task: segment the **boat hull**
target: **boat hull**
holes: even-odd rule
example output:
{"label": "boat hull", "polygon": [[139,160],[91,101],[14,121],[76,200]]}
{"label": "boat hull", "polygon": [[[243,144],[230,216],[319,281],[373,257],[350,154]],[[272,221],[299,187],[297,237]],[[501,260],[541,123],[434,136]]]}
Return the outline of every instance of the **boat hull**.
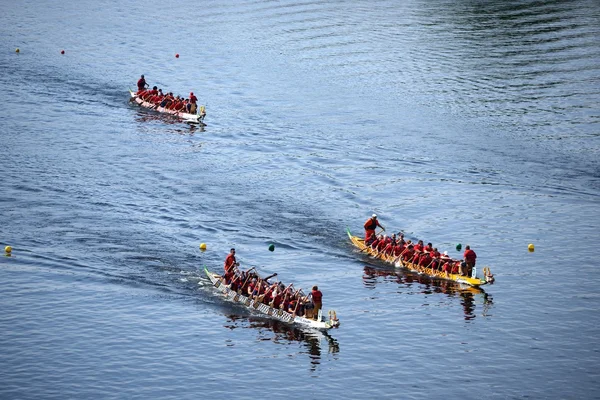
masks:
{"label": "boat hull", "polygon": [[183,120],[184,122],[194,124],[204,124],[203,121],[206,113],[197,114],[193,114],[181,112],[164,108],[159,106],[157,107],[155,104],[145,101],[139,97],[131,90],[130,91],[131,100],[140,106],[149,109],[162,113],[168,114],[179,118]]}
{"label": "boat hull", "polygon": [[325,321],[322,317],[317,320],[309,319],[291,314],[282,310],[276,309],[231,290],[229,286],[224,283],[220,275],[210,272],[205,266],[204,270],[214,287],[218,290],[229,300],[242,305],[251,310],[271,318],[276,319],[289,324],[294,324],[319,330],[327,330],[339,326],[339,321],[334,311],[329,311],[328,315],[329,319]]}
{"label": "boat hull", "polygon": [[397,257],[378,254],[364,243],[364,239],[352,235],[348,228],[347,233],[353,245],[365,253],[395,267],[407,269],[413,272],[429,276],[433,278],[448,280],[463,284],[469,285],[475,287],[479,287],[488,283],[485,278],[483,279],[472,277],[463,276],[458,274],[447,274],[443,272],[424,267],[408,262],[400,260],[396,260]]}

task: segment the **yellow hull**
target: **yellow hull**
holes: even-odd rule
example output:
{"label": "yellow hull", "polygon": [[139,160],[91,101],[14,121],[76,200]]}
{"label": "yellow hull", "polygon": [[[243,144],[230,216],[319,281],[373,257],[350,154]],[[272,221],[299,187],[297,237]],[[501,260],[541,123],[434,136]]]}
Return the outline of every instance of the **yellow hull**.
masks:
{"label": "yellow hull", "polygon": [[485,279],[475,278],[464,276],[457,274],[449,274],[424,267],[400,260],[396,261],[394,256],[387,256],[382,254],[378,254],[364,243],[364,239],[352,235],[348,229],[347,233],[353,245],[361,251],[386,263],[398,267],[406,268],[411,271],[426,275],[435,278],[449,280],[459,283],[467,284],[474,287],[478,287],[488,283]]}

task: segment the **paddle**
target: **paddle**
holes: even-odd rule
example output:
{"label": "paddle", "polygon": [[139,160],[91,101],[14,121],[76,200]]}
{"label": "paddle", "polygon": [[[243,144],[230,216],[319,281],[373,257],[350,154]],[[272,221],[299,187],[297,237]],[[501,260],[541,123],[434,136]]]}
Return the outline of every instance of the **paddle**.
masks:
{"label": "paddle", "polygon": [[[294,284],[291,284],[281,292],[282,295],[288,291],[288,289]],[[270,307],[273,307],[275,298],[273,298],[273,300],[269,303]],[[287,297],[287,294],[286,295]]]}
{"label": "paddle", "polygon": [[[276,282],[269,286],[267,290],[260,296],[259,295],[259,299],[262,303],[263,302],[265,297],[275,288],[278,283]],[[263,281],[266,282],[266,279]]]}
{"label": "paddle", "polygon": [[[297,310],[300,303],[300,299],[298,297],[295,308],[292,314],[295,318],[296,316]],[[296,293],[295,295],[298,296],[298,295],[301,290],[300,288]]]}
{"label": "paddle", "polygon": [[397,262],[408,249],[408,247],[406,247],[401,253],[401,254],[396,257],[393,262]]}
{"label": "paddle", "polygon": [[257,309],[260,303],[259,296],[260,298],[260,293],[262,286],[262,278],[259,277],[259,278],[255,287],[256,293],[256,295],[252,294],[251,293],[250,297],[254,302],[253,306],[256,310]]}
{"label": "paddle", "polygon": [[273,277],[277,276],[277,273],[272,273],[274,274],[267,276],[269,277],[264,278],[264,281],[269,281],[267,280]]}
{"label": "paddle", "polygon": [[246,285],[247,282],[250,277],[250,271],[254,270],[255,268],[254,266],[247,271],[246,272],[246,278],[243,284],[240,289],[242,292],[243,290],[243,289]]}

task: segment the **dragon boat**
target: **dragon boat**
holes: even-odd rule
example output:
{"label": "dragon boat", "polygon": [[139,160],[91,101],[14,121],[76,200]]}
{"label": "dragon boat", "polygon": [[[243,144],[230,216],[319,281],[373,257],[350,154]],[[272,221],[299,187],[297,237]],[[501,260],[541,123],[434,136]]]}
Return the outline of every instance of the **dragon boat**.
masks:
{"label": "dragon boat", "polygon": [[328,330],[335,327],[338,327],[340,323],[334,310],[328,311],[328,320],[324,318],[320,309],[316,320],[294,315],[283,310],[277,309],[232,290],[229,285],[225,284],[222,276],[218,274],[210,272],[205,265],[204,269],[206,274],[215,288],[223,294],[228,300],[242,305],[251,311],[256,312],[265,316],[287,323],[320,330]]}
{"label": "dragon boat", "polygon": [[197,114],[186,113],[161,107],[153,103],[148,102],[139,97],[137,94],[130,89],[129,91],[131,96],[130,101],[133,101],[141,107],[153,110],[162,113],[171,115],[177,117],[181,119],[185,122],[191,124],[204,124],[204,120],[206,113],[205,106],[199,106]]}
{"label": "dragon boat", "polygon": [[470,277],[457,274],[447,273],[418,265],[405,261],[400,258],[393,255],[387,255],[379,253],[372,249],[364,243],[364,239],[352,235],[348,227],[347,234],[353,245],[363,252],[386,263],[398,268],[402,268],[434,278],[448,280],[478,288],[480,286],[492,283],[494,279],[490,271],[489,267],[484,267],[482,271],[482,277],[477,277],[477,271],[474,267]]}

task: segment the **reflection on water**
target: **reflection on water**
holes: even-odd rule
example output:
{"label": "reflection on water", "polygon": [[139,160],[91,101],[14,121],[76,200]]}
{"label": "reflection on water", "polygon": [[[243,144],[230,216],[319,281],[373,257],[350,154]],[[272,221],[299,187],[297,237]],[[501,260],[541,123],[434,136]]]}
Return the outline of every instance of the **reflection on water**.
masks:
{"label": "reflection on water", "polygon": [[436,279],[423,275],[404,270],[400,270],[381,269],[370,266],[364,266],[363,282],[365,287],[369,289],[375,289],[376,285],[380,283],[388,283],[393,282],[406,289],[411,293],[420,293],[426,295],[438,293],[446,295],[452,299],[459,299],[463,309],[465,320],[470,320],[476,317],[476,307],[479,302],[481,305],[481,316],[490,316],[489,311],[493,304],[493,299],[485,290],[447,280]]}
{"label": "reflection on water", "polygon": [[149,110],[139,109],[136,114],[135,120],[140,123],[154,122],[158,121],[165,124],[172,125],[176,125],[181,128],[174,130],[178,133],[183,134],[193,134],[196,132],[204,132],[206,124],[202,123],[198,124],[193,124],[185,122],[179,118],[168,114],[160,113],[153,112]]}
{"label": "reflection on water", "polygon": [[327,332],[309,329],[303,329],[275,320],[252,316],[227,315],[228,321],[225,327],[229,329],[242,328],[246,328],[257,329],[258,341],[271,341],[277,344],[288,344],[291,342],[303,342],[307,349],[310,360],[310,366],[311,372],[315,370],[321,362],[323,351],[327,350],[327,354],[331,354],[335,359],[340,350],[338,341]]}

